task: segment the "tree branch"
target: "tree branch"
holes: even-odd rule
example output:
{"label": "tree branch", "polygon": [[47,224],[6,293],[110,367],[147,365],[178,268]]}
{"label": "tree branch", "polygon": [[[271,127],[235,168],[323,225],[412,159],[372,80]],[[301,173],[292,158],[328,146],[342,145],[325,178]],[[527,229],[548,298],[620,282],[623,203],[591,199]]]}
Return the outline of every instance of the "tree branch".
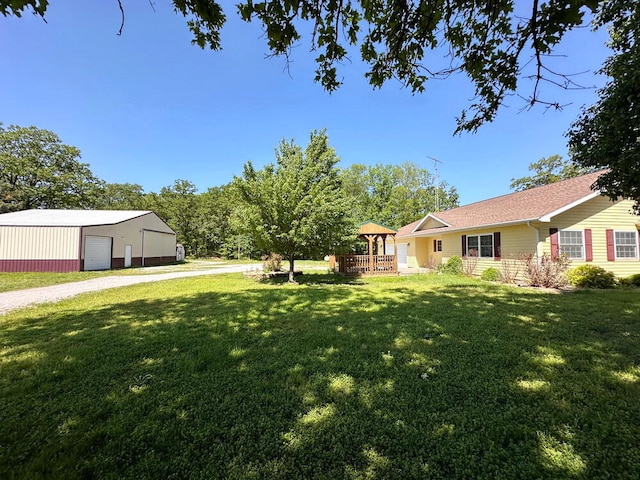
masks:
{"label": "tree branch", "polygon": [[117,0],[118,5],[121,12],[121,24],[119,29],[117,33],[118,36],[121,36],[124,27],[125,19],[125,14],[121,0]]}

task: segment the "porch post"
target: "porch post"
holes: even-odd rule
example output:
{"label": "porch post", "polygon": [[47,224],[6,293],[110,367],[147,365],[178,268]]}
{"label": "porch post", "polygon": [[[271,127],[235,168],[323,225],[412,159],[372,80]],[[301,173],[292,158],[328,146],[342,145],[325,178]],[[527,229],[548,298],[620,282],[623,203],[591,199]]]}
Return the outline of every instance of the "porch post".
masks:
{"label": "porch post", "polygon": [[393,240],[394,254],[394,264],[395,272],[398,272],[398,260],[397,253],[396,236],[394,233],[392,236]]}
{"label": "porch post", "polygon": [[373,240],[374,240],[376,236],[374,235],[366,235],[368,242],[369,264],[369,271],[372,275],[374,271],[373,245]]}

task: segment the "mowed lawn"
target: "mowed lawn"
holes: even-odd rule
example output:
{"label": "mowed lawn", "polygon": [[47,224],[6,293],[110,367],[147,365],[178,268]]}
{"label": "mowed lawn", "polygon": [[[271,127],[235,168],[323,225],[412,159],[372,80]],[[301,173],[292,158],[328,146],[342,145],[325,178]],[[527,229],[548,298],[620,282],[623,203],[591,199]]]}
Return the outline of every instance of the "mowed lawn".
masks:
{"label": "mowed lawn", "polygon": [[640,479],[640,289],[559,293],[499,286],[468,279],[428,275],[347,282],[325,274],[303,275],[300,285],[262,283],[235,275],[199,277],[110,290],[0,316],[0,478],[213,479],[531,479]]}

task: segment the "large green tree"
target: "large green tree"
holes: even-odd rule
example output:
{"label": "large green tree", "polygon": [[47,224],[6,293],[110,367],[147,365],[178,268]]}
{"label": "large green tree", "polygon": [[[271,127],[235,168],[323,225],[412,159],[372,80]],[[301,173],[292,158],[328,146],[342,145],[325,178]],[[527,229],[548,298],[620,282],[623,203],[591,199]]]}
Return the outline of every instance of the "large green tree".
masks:
{"label": "large green tree", "polygon": [[6,128],[0,124],[0,212],[6,212],[37,208],[82,209],[95,207],[103,182],[92,174],[88,164],[80,162],[81,152],[75,147],[63,144],[60,138],[53,132],[32,126],[24,127],[13,125]]}
{"label": "large green tree", "polygon": [[640,3],[636,0],[612,0],[605,3],[597,20],[599,24],[611,24],[611,46],[615,53],[606,61],[601,72],[609,76],[609,81],[599,92],[599,100],[592,106],[584,111],[568,132],[570,153],[577,165],[588,168],[605,168],[609,170],[599,177],[595,186],[612,199],[630,198],[635,201],[634,211],[640,214],[640,44]]}
{"label": "large green tree", "polygon": [[[358,54],[368,66],[366,77],[375,88],[394,77],[415,92],[423,91],[428,79],[445,77],[455,72],[463,72],[475,86],[475,99],[468,110],[463,112],[458,120],[458,130],[475,130],[484,122],[492,120],[505,98],[516,90],[520,78],[533,79],[533,87],[528,99],[529,104],[540,102],[559,107],[557,102],[540,98],[539,85],[546,80],[565,87],[571,85],[571,77],[557,74],[544,63],[566,32],[588,22],[591,14],[599,11],[610,3],[596,0],[534,0],[516,3],[512,0],[479,1],[459,0],[417,0],[413,1],[353,0],[244,0],[235,6],[243,20],[261,22],[269,49],[273,55],[289,57],[294,47],[301,43],[302,32],[309,31],[308,47],[316,53],[316,78],[329,92],[340,86],[342,76],[337,69],[340,64]],[[221,48],[220,31],[226,19],[221,5],[216,0],[172,0],[175,10],[186,17],[195,44],[217,50]],[[49,3],[45,0],[0,0],[0,13],[20,15],[27,10],[44,17]],[[124,2],[117,0],[122,16],[122,30],[126,10]],[[428,53],[436,50],[444,54],[440,57]]]}
{"label": "large green tree", "polygon": [[398,165],[382,165],[367,166],[360,164],[354,164],[341,171],[341,175],[346,193],[350,198],[354,216],[360,222],[371,220],[395,229],[412,222],[430,212],[452,208],[458,206],[458,194],[455,188],[450,186],[445,182],[438,182],[429,171],[411,162],[405,162]]}
{"label": "large green tree", "polygon": [[105,183],[100,190],[96,208],[114,210],[142,210],[147,208],[144,191],[142,186],[138,184],[124,183]]}
{"label": "large green tree", "polygon": [[296,259],[333,253],[349,244],[355,237],[355,225],[349,213],[349,204],[344,194],[336,165],[339,160],[333,148],[329,147],[329,140],[325,131],[312,131],[308,145],[304,150],[292,141],[282,141],[276,151],[276,164],[269,164],[261,170],[255,170],[251,162],[245,163],[242,177],[237,177],[233,180],[245,204],[244,217],[247,230],[259,246],[267,251],[281,254],[289,263],[289,280],[294,282],[294,263]]}
{"label": "large green tree", "polygon": [[195,254],[201,256],[218,256],[230,258],[254,258],[259,257],[260,253],[252,237],[244,233],[241,216],[242,206],[237,189],[231,184],[211,188],[198,196],[197,227],[198,243]]}
{"label": "large green tree", "polygon": [[582,175],[593,171],[593,168],[584,167],[577,165],[570,160],[564,160],[561,156],[556,154],[542,159],[529,165],[529,170],[534,175],[518,178],[513,178],[510,186],[511,190],[520,191],[552,183]]}
{"label": "large green tree", "polygon": [[183,244],[188,255],[194,255],[198,247],[198,220],[196,215],[199,200],[196,186],[188,180],[178,179],[170,186],[162,187],[159,193],[151,193],[146,195],[145,200],[148,209],[152,210],[176,232],[178,241]]}

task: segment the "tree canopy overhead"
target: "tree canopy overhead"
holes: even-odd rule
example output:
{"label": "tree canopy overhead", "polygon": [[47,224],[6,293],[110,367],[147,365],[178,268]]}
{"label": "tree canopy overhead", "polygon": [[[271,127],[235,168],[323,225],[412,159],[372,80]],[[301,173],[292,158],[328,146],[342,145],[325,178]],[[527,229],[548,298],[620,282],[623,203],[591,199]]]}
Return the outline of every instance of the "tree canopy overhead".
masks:
{"label": "tree canopy overhead", "polygon": [[[265,1],[243,0],[236,7],[242,20],[261,22],[268,47],[273,55],[289,57],[293,47],[301,43],[303,31],[309,30],[308,48],[316,53],[316,81],[329,91],[337,89],[342,82],[338,66],[358,54],[369,67],[365,75],[372,86],[379,87],[391,79],[396,79],[415,92],[422,92],[428,79],[445,77],[455,72],[462,72],[474,83],[475,97],[470,107],[459,116],[457,131],[474,131],[485,122],[492,120],[507,96],[515,92],[519,80],[526,76],[533,80],[534,85],[527,101],[532,105],[539,102],[560,108],[559,102],[540,98],[539,83],[547,81],[566,87],[571,84],[569,77],[551,70],[544,62],[568,30],[584,25],[608,3],[595,0],[533,0],[517,3],[513,0],[475,1],[461,0],[340,0],[277,0]],[[226,18],[222,6],[216,0],[172,0],[176,12],[185,16],[195,45],[216,50],[222,47],[220,32]],[[0,13],[20,15],[29,10],[44,18],[49,2],[45,0],[0,0]],[[427,54],[433,50],[444,51],[446,65],[442,67],[442,59]],[[121,0],[116,0],[124,18],[126,6]],[[525,65],[530,65],[530,74],[522,73]]]}
{"label": "tree canopy overhead", "polygon": [[599,92],[599,99],[593,106],[584,110],[568,132],[570,152],[574,161],[582,167],[598,169],[607,168],[607,172],[600,176],[596,182],[596,187],[612,199],[630,198],[635,201],[635,212],[640,214],[640,47],[640,3],[636,0],[611,0],[606,2],[597,20],[600,25],[611,24],[611,46],[614,53],[605,63],[601,72],[609,77],[609,81]]}

